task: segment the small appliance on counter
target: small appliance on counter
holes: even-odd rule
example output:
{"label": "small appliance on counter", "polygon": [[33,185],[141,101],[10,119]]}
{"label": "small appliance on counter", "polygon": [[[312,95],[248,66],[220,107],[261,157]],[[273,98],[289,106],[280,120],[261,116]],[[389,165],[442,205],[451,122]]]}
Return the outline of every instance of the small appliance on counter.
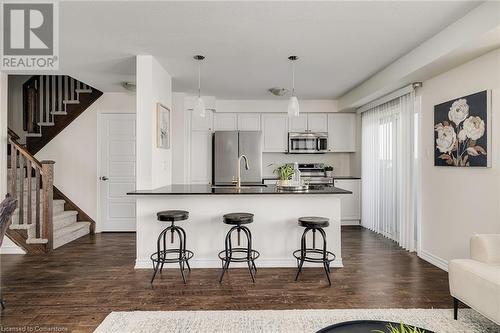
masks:
{"label": "small appliance on counter", "polygon": [[306,184],[310,187],[316,187],[333,186],[334,181],[334,177],[329,177],[326,175],[325,166],[323,163],[308,163],[304,164],[298,164],[298,168],[301,174],[301,178],[304,182]]}
{"label": "small appliance on counter", "polygon": [[326,153],[328,150],[328,133],[324,132],[319,132],[315,133],[311,132],[289,132],[288,149],[288,153],[293,154],[311,154]]}

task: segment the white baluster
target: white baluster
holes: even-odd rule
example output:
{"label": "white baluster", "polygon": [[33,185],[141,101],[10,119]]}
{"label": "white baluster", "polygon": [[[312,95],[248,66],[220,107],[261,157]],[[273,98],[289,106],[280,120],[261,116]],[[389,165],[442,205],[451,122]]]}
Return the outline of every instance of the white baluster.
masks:
{"label": "white baluster", "polygon": [[44,76],[45,78],[45,89],[44,93],[45,97],[45,107],[46,119],[46,123],[48,123],[51,121],[50,118],[50,98],[49,98],[51,93],[50,90],[50,76]]}
{"label": "white baluster", "polygon": [[[56,110],[56,76],[54,75],[51,76],[52,80],[52,104],[50,108],[50,111],[52,112]],[[55,122],[54,115],[51,113],[50,114],[50,120],[53,124]]]}
{"label": "white baluster", "polygon": [[39,104],[40,122],[43,123],[44,121],[44,109],[43,111],[44,106],[43,99],[44,91],[44,87],[43,76],[40,76],[39,79],[39,85],[38,89],[39,95]]}
{"label": "white baluster", "polygon": [[62,111],[63,109],[63,76],[59,75],[58,78],[58,106],[56,111]]}
{"label": "white baluster", "polygon": [[65,84],[64,100],[68,100],[69,98],[69,91],[68,76],[64,76],[64,86]]}

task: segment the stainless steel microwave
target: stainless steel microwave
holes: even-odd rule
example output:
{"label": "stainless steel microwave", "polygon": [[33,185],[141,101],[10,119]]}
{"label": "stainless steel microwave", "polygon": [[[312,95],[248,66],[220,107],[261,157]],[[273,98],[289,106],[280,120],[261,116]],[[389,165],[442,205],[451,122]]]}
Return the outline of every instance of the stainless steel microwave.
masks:
{"label": "stainless steel microwave", "polygon": [[326,153],[328,150],[328,133],[322,132],[290,132],[288,140],[288,153]]}

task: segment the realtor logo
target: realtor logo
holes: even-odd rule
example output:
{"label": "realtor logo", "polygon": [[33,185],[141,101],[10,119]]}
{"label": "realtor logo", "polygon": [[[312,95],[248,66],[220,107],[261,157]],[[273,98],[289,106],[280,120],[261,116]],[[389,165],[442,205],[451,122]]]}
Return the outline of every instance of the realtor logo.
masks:
{"label": "realtor logo", "polygon": [[3,28],[2,39],[1,69],[6,70],[54,70],[58,69],[58,14],[57,2],[2,2],[2,9]]}

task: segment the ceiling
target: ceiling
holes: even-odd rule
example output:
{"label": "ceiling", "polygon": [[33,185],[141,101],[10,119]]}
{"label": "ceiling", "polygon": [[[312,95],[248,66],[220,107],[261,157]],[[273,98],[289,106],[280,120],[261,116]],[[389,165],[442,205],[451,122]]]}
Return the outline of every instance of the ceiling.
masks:
{"label": "ceiling", "polygon": [[121,81],[135,81],[135,55],[146,54],[154,55],[172,76],[174,91],[192,93],[196,92],[197,68],[193,55],[202,54],[207,56],[202,68],[202,93],[222,99],[276,99],[266,90],[271,87],[290,87],[291,75],[287,57],[292,54],[300,56],[296,66],[296,94],[303,99],[337,98],[385,67],[476,7],[481,2],[445,1],[385,2],[179,2],[60,2],[60,72],[72,75],[106,92],[122,91]]}

